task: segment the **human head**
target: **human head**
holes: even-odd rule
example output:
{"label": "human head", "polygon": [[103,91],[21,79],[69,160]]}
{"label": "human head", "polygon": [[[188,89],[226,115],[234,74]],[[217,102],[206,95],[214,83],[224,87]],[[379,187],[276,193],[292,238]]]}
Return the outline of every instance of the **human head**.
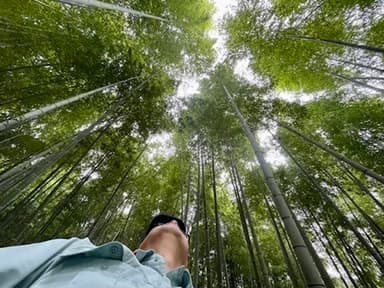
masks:
{"label": "human head", "polygon": [[163,257],[165,261],[165,267],[167,271],[180,266],[187,266],[188,262],[188,251],[189,247],[184,223],[181,219],[164,214],[159,214],[153,218],[146,232],[146,236],[138,248],[145,250],[151,249]]}

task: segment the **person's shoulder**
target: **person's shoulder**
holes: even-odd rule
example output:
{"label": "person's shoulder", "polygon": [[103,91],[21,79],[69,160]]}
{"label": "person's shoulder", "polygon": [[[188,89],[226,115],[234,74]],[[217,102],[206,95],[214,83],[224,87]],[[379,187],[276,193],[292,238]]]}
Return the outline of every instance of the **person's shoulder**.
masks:
{"label": "person's shoulder", "polygon": [[69,239],[55,239],[42,242],[10,246],[0,248],[0,275],[2,287],[13,287],[17,285],[17,283],[23,283],[29,279],[33,279],[38,272],[43,270],[58,256],[70,249],[77,252],[81,247],[94,245],[87,239],[71,238]]}
{"label": "person's shoulder", "polygon": [[82,238],[72,237],[74,238],[62,239],[63,238],[49,240],[41,242],[24,244],[5,247],[0,248],[0,265],[6,265],[20,263],[24,260],[34,265],[38,265],[64,253],[73,253],[77,251],[82,250],[91,249],[95,247],[88,238]]}

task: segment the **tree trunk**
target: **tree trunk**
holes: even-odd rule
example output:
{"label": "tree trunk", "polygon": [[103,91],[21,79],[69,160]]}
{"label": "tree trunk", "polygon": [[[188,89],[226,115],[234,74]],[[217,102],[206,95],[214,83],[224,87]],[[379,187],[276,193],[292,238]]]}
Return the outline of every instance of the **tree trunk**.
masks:
{"label": "tree trunk", "polygon": [[136,199],[135,202],[131,204],[131,207],[127,216],[124,222],[124,225],[120,229],[113,239],[113,241],[117,241],[120,237],[122,234],[123,236],[125,232],[127,227],[132,213],[134,209],[137,202],[136,203]]}
{"label": "tree trunk", "polygon": [[[331,183],[331,184],[336,186],[343,195],[348,198],[348,199],[359,212],[368,223],[371,228],[381,240],[382,241],[384,241],[384,232],[381,228],[372,218],[372,217],[367,214],[355,201],[340,184],[326,169],[322,169],[323,173],[324,173]],[[348,206],[347,202],[345,202]]]}
{"label": "tree trunk", "polygon": [[384,80],[384,77],[353,77],[351,78],[348,79],[359,80]]}
{"label": "tree trunk", "polygon": [[111,84],[89,91],[67,99],[59,101],[53,104],[51,104],[36,110],[17,117],[13,119],[7,120],[0,123],[0,132],[11,128],[20,125],[21,123],[35,119],[47,113],[57,109],[74,102],[78,101],[94,94],[98,92],[104,91],[106,89],[116,86],[120,84],[136,78],[138,77],[134,77],[128,79]]}
{"label": "tree trunk", "polygon": [[0,72],[12,72],[14,71],[28,69],[32,69],[36,68],[52,66],[51,64],[47,63],[42,63],[44,64],[29,65],[19,66],[8,68],[0,68]]}
{"label": "tree trunk", "polygon": [[[321,242],[322,245],[326,251],[334,267],[340,276],[340,277],[342,281],[345,285],[345,288],[349,286],[346,280],[344,279],[343,274],[340,270],[336,262],[333,258],[331,252],[327,246],[327,242],[328,244],[335,255],[340,264],[343,268],[349,279],[355,288],[358,288],[353,278],[350,273],[333,244],[331,240],[327,235],[314,215],[310,212],[311,217],[309,218],[315,222],[318,228],[317,229],[315,227],[313,223],[310,224],[312,228],[312,231],[314,231],[317,239]],[[303,211],[305,214],[308,219],[309,217],[310,216],[306,213],[308,212]],[[321,234],[323,235],[319,235],[318,229],[320,229]],[[323,238],[325,238],[326,242],[325,242]]]}
{"label": "tree trunk", "polygon": [[284,123],[277,121],[276,121],[280,127],[282,127],[295,134],[307,142],[310,143],[327,152],[333,156],[338,160],[342,161],[348,164],[367,175],[372,177],[384,184],[384,177],[365,167],[359,163],[354,161],[335,151],[329,148],[325,145],[309,138],[301,133],[295,129]]}
{"label": "tree trunk", "polygon": [[359,63],[355,63],[350,61],[344,60],[334,59],[330,59],[332,60],[346,64],[349,64],[357,67],[364,68],[372,70],[379,72],[384,73],[384,69],[380,69],[375,67],[370,66],[361,64]]}
{"label": "tree trunk", "polygon": [[304,230],[300,225],[294,213],[292,213],[294,219],[307,246],[315,262],[324,281],[327,288],[333,288],[335,287],[328,273],[325,268],[323,263],[319,256],[317,254],[311,242],[308,238]]}
{"label": "tree trunk", "polygon": [[[341,197],[344,203],[349,210],[349,212],[352,216],[354,218],[353,223],[354,225],[355,223],[358,229],[359,227],[362,231],[362,233],[368,241],[369,243],[376,252],[383,260],[384,258],[384,257],[381,251],[383,250],[378,248],[376,243],[375,242],[372,238],[370,234],[365,228],[365,223],[363,224],[360,219],[356,214],[354,210],[353,210],[351,206],[345,198],[343,194]],[[384,243],[383,242],[380,238],[380,243]]]}
{"label": "tree trunk", "polygon": [[360,287],[377,287],[372,283],[371,279],[368,279],[370,283],[370,284],[367,283],[365,279],[366,278],[363,273],[364,269],[362,264],[360,262],[356,257],[353,249],[350,245],[348,241],[346,241],[345,236],[339,230],[332,219],[329,219],[331,220],[327,220],[330,222],[334,229],[334,237],[342,244],[338,244],[345,250],[345,254],[349,259],[350,264],[356,276],[357,276],[361,283],[356,285]]}
{"label": "tree trunk", "polygon": [[306,177],[309,182],[320,194],[327,204],[329,204],[337,214],[352,232],[353,232],[360,242],[373,257],[379,265],[381,267],[379,268],[384,274],[384,260],[378,252],[370,245],[353,224],[342,212],[336,204],[332,200],[327,193],[323,191],[323,189],[309,173],[303,166],[302,164],[298,162],[296,158],[291,154],[287,148],[284,149],[300,170]]}
{"label": "tree trunk", "polygon": [[55,150],[63,144],[63,142],[60,142],[55,144],[51,147],[35,155],[30,155],[27,159],[16,165],[6,171],[1,173],[0,177],[0,181],[1,185],[0,191],[4,191],[8,190],[5,187],[7,182],[10,182],[10,180],[14,175],[24,171],[28,169],[32,166],[32,163],[38,163],[38,162],[43,160],[45,156],[54,153]]}
{"label": "tree trunk", "polygon": [[[125,198],[124,198],[118,203],[116,207],[116,211],[109,211],[110,213],[103,223],[102,222],[101,227],[98,231],[98,233],[94,238],[97,243],[104,243],[110,241],[112,241],[113,237],[112,239],[108,238],[108,234],[109,230],[114,228],[113,224],[116,218],[119,214],[119,210],[122,211],[127,207],[129,203],[127,198],[129,197],[130,195]],[[122,209],[120,208],[123,207]]]}
{"label": "tree trunk", "polygon": [[341,166],[340,168],[348,178],[352,180],[356,186],[357,185],[360,189],[360,190],[366,193],[375,203],[382,211],[383,213],[384,211],[384,206],[369,190],[346,166],[343,162],[340,162]]}
{"label": "tree trunk", "polygon": [[197,178],[196,202],[195,219],[194,221],[196,226],[195,227],[194,248],[193,265],[194,263],[193,270],[193,274],[194,284],[197,288],[201,287],[199,285],[199,231],[200,211],[200,207],[201,177],[201,171],[200,167],[201,163],[200,154],[200,142],[198,145]]}
{"label": "tree trunk", "polygon": [[185,205],[184,218],[184,223],[187,225],[189,210],[190,195],[191,191],[191,161],[189,158],[188,164],[188,168],[187,185],[187,192]]}
{"label": "tree trunk", "polygon": [[294,288],[295,287],[303,287],[303,285],[301,285],[299,281],[300,277],[298,277],[297,273],[296,273],[289,255],[284,243],[283,237],[282,237],[275,219],[275,217],[271,207],[265,194],[264,196],[264,200],[266,204],[271,221],[278,239],[279,244],[287,269],[288,274],[292,282]]}
{"label": "tree trunk", "polygon": [[280,190],[272,173],[272,170],[268,163],[265,161],[263,153],[248,125],[234,102],[227,89],[224,87],[226,93],[229,101],[240,122],[242,128],[251,144],[262,170],[268,186],[272,194],[273,200],[286,229],[291,242],[305,277],[308,286],[313,288],[322,287],[326,287],[315,264],[309,252],[292,216],[288,206]]}
{"label": "tree trunk", "polygon": [[107,157],[108,156],[102,156],[101,158],[93,168],[85,175],[84,175],[71,192],[67,194],[65,198],[50,212],[50,216],[46,223],[41,227],[36,235],[33,240],[36,241],[41,238],[41,237],[58,215],[63,211],[64,207],[68,205],[71,200],[75,197],[83,186],[89,179],[91,176],[99,167]]}
{"label": "tree trunk", "polygon": [[256,287],[260,287],[260,273],[257,268],[256,259],[254,253],[252,244],[250,238],[248,227],[245,216],[243,204],[241,200],[239,189],[240,179],[237,179],[235,172],[234,163],[231,156],[231,165],[230,170],[231,180],[236,199],[242,227],[244,236],[244,239],[246,243],[249,254],[249,259],[251,263],[251,269],[252,273],[251,274],[254,280]]}
{"label": "tree trunk", "polygon": [[259,242],[258,237],[255,231],[252,217],[251,212],[250,214],[248,203],[247,203],[244,191],[243,186],[240,180],[240,176],[236,165],[234,165],[234,171],[238,180],[240,196],[243,207],[244,208],[245,216],[248,222],[253,241],[257,254],[258,264],[261,269],[262,274],[260,278],[263,287],[271,288],[270,282],[268,270],[267,266],[265,262],[264,254],[260,246]]}
{"label": "tree trunk", "polygon": [[365,83],[360,81],[357,81],[356,78],[350,78],[346,76],[341,75],[336,73],[331,72],[329,74],[337,78],[348,81],[366,88],[382,93],[384,92],[384,90],[383,88],[379,88]]}
{"label": "tree trunk", "polygon": [[[36,165],[29,167],[27,174],[24,174],[19,182],[12,183],[12,193],[8,193],[0,205],[0,211],[16,198],[23,190],[26,187],[32,183],[44,171],[51,166],[68,153],[82,140],[88,136],[92,132],[95,127],[103,122],[106,115],[105,114],[83,131],[81,131],[74,137],[68,141],[60,151],[56,153],[50,155],[42,161],[41,161]],[[109,121],[108,128],[111,123]]]}
{"label": "tree trunk", "polygon": [[18,48],[28,47],[32,46],[31,43],[19,44],[13,44],[15,45],[4,43],[0,43],[0,48],[4,49],[11,48],[13,49]]}
{"label": "tree trunk", "polygon": [[18,202],[11,211],[6,211],[5,217],[1,218],[0,230],[7,230],[5,229],[13,222],[13,218],[14,214],[23,209],[23,211],[26,206],[31,206],[34,198],[41,190],[42,192],[42,188],[55,178],[60,171],[61,173],[61,168],[63,167],[65,162],[64,162],[57,166],[54,170],[53,170],[32,190],[28,194],[28,195]]}
{"label": "tree trunk", "polygon": [[215,166],[214,155],[214,151],[212,147],[211,152],[211,183],[213,192],[214,200],[215,225],[216,241],[216,266],[217,282],[217,286],[219,287],[223,287],[222,274],[223,276],[222,270],[223,264],[225,265],[223,262],[221,247],[220,248],[221,232],[219,215],[219,211],[217,199],[216,180]]}
{"label": "tree trunk", "polygon": [[342,46],[349,47],[371,51],[380,53],[384,53],[384,48],[368,46],[366,45],[361,45],[353,43],[337,40],[330,39],[317,37],[303,36],[293,35],[289,35],[285,37],[304,40],[321,41],[321,42],[330,43]]}
{"label": "tree trunk", "polygon": [[[61,188],[63,184],[72,173],[78,166],[81,162],[87,155],[89,151],[89,150],[98,140],[102,135],[104,133],[100,133],[98,137],[90,145],[86,150],[71,167],[59,180],[60,181],[55,182],[53,188],[45,198],[44,200],[35,210],[28,218],[30,223],[34,220],[37,215],[43,210],[45,206],[51,202],[55,199],[52,199],[56,192]],[[29,226],[25,225],[24,229],[20,232],[17,238],[17,241],[20,242],[25,232],[28,227]],[[87,180],[89,179],[87,178],[83,178]],[[81,181],[78,182],[81,183]]]}
{"label": "tree trunk", "polygon": [[68,4],[72,5],[85,6],[118,11],[135,16],[148,18],[166,22],[169,21],[163,18],[147,14],[140,11],[139,11],[124,7],[95,0],[57,0],[57,1]]}
{"label": "tree trunk", "polygon": [[130,164],[124,172],[121,177],[118,183],[111,194],[103,208],[96,218],[96,219],[87,233],[87,237],[92,237],[97,229],[98,229],[98,225],[101,219],[101,218],[105,213],[109,207],[111,203],[118,194],[117,194],[120,189],[121,185],[125,182],[129,174],[129,173],[136,164],[139,159],[144,152],[147,147],[147,145],[146,144],[137,156]]}
{"label": "tree trunk", "polygon": [[211,277],[210,260],[210,252],[209,231],[208,224],[207,205],[207,201],[205,185],[205,161],[203,153],[202,152],[201,159],[202,157],[201,166],[201,181],[202,189],[203,205],[204,227],[204,238],[205,244],[204,242],[205,250],[205,264],[207,285],[211,285],[211,280],[210,275]]}
{"label": "tree trunk", "polygon": [[[184,219],[184,206],[185,208],[184,201],[184,194],[185,194],[184,190],[185,182],[184,165],[181,153],[179,153],[180,166],[180,209],[179,214],[180,214],[179,218],[182,219]],[[178,206],[177,204],[176,207]]]}

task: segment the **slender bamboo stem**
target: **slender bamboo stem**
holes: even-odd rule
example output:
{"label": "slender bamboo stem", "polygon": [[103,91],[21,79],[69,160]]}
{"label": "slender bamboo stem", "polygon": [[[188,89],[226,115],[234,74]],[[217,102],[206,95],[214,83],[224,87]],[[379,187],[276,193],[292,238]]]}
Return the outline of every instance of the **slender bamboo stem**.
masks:
{"label": "slender bamboo stem", "polygon": [[278,124],[280,126],[295,134],[307,142],[312,144],[321,149],[327,152],[337,159],[346,163],[365,174],[374,178],[380,182],[384,184],[384,176],[380,175],[373,171],[365,167],[359,163],[350,159],[343,155],[333,150],[327,146],[321,143],[311,139],[298,131],[292,127],[282,122],[278,121],[276,121]]}
{"label": "slender bamboo stem", "polygon": [[305,36],[293,35],[288,35],[285,37],[290,38],[294,38],[304,40],[317,41],[334,44],[342,46],[371,51],[373,52],[384,53],[384,48],[376,47],[365,45],[361,45],[344,41],[330,39],[318,37]]}
{"label": "slender bamboo stem", "polygon": [[313,288],[318,287],[325,287],[325,285],[316,266],[300,233],[293,218],[285,199],[282,194],[273,175],[271,167],[265,160],[263,153],[259,144],[258,144],[254,135],[251,131],[246,121],[240,112],[227,89],[224,87],[225,92],[229,101],[239,120],[243,130],[249,140],[257,158],[262,170],[269,189],[271,190],[273,200],[286,229],[295,252],[306,279],[307,285]]}

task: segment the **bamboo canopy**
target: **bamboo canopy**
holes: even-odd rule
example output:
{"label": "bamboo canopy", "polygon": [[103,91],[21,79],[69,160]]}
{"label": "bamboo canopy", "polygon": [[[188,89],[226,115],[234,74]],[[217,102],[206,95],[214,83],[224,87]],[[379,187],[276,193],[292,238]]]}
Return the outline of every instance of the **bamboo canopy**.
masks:
{"label": "bamboo canopy", "polygon": [[96,244],[118,240],[134,250],[141,243],[148,221],[157,213],[172,214],[184,220],[189,238],[189,267],[195,287],[267,287],[384,287],[384,124],[383,16],[384,2],[375,0],[331,1],[262,1],[234,0],[226,6],[219,1],[197,0],[192,1],[18,0],[0,2],[0,247],[37,242],[56,238],[87,237]]}

